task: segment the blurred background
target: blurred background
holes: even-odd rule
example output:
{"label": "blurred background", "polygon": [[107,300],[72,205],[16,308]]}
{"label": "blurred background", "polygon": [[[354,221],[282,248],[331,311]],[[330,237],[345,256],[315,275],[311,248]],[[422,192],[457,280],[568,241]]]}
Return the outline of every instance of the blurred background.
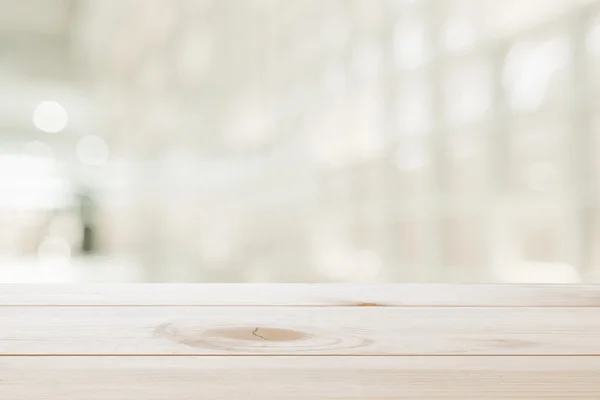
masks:
{"label": "blurred background", "polygon": [[600,74],[600,0],[0,0],[0,282],[600,282]]}

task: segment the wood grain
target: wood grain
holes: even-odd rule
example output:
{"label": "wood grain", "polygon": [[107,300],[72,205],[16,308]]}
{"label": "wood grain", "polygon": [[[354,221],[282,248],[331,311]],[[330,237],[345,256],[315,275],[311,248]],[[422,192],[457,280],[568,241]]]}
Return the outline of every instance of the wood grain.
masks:
{"label": "wood grain", "polygon": [[0,357],[0,398],[14,400],[64,399],[79,400],[167,400],[240,399],[257,398],[267,400],[311,399],[316,400],[368,399],[453,400],[477,399],[492,400],[599,399],[600,359],[593,357],[324,357],[252,357]]}
{"label": "wood grain", "polygon": [[195,305],[208,306],[371,306],[486,307],[600,307],[600,286],[594,285],[467,285],[445,284],[397,284],[375,285],[335,284],[120,284],[51,285],[0,284],[0,305],[63,306],[121,306],[125,305],[150,306],[158,305],[167,306]]}
{"label": "wood grain", "polygon": [[186,285],[86,285],[82,286],[0,285],[0,399],[15,400],[167,400],[239,400],[253,397],[269,400],[311,399],[322,400],[467,400],[471,399],[498,400],[600,399],[600,286],[478,285]]}
{"label": "wood grain", "polygon": [[167,355],[181,354],[198,355],[236,355],[259,354],[282,355],[342,355],[351,354],[374,355],[492,355],[496,354],[541,355],[600,355],[600,308],[486,308],[338,307],[205,307],[200,306],[160,307],[7,307],[0,307],[0,353],[7,355],[27,354],[36,355],[62,354]]}

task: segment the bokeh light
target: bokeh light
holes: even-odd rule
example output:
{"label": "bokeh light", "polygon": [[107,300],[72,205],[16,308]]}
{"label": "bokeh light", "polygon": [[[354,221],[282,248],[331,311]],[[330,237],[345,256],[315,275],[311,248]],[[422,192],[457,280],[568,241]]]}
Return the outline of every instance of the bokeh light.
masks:
{"label": "bokeh light", "polygon": [[66,111],[61,104],[55,101],[41,101],[36,107],[33,112],[33,117],[32,117],[34,125],[40,130],[49,133],[56,133],[60,132],[66,128],[69,119]]}
{"label": "bokeh light", "polygon": [[568,48],[563,38],[554,38],[538,43],[530,41],[519,41],[511,49],[507,57],[504,72],[504,80],[508,93],[508,101],[512,108],[519,111],[533,111],[540,107],[546,97],[548,88],[555,73],[561,70],[567,65],[569,58]]}
{"label": "bokeh light", "polygon": [[100,137],[93,135],[87,135],[79,140],[76,147],[76,155],[80,162],[86,165],[93,166],[97,166],[105,164],[109,156],[109,148],[107,143]]}

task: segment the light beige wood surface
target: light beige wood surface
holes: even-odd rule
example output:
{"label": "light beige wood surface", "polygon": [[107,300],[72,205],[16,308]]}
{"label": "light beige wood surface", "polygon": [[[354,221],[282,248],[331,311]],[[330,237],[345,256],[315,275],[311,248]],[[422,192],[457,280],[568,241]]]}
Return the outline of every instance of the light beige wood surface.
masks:
{"label": "light beige wood surface", "polygon": [[97,400],[182,400],[223,399],[244,400],[250,398],[276,400],[300,399],[323,400],[355,399],[378,400],[404,399],[408,400],[523,399],[547,400],[566,399],[574,400],[581,399],[597,400],[600,377],[600,359],[589,357],[324,357],[251,357],[0,357],[0,370],[2,374],[0,388],[2,399],[19,400],[74,399]]}
{"label": "light beige wood surface", "polygon": [[0,399],[153,400],[245,399],[252,395],[262,399],[445,399],[600,399],[600,306],[596,306],[600,288],[592,286],[398,285],[370,286],[348,285],[172,285],[52,286],[0,285]]}
{"label": "light beige wood surface", "polygon": [[513,285],[403,284],[367,285],[345,284],[120,284],[46,285],[0,284],[0,305],[42,305],[85,306],[94,305],[117,306],[127,305],[146,306],[163,305],[248,306],[362,306],[376,305],[383,306],[498,307],[600,307],[600,285]]}
{"label": "light beige wood surface", "polygon": [[311,354],[332,355],[450,355],[454,354],[475,355],[515,354],[528,355],[600,355],[600,308],[517,308],[339,307],[205,307],[201,306],[155,307],[5,307],[0,307],[0,354],[46,355],[50,354],[167,355],[175,354],[204,355],[270,354],[277,355]]}

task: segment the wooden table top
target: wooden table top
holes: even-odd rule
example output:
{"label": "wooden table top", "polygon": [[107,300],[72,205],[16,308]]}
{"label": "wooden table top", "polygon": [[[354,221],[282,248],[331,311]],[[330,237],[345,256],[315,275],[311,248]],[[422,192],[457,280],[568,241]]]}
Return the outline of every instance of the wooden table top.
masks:
{"label": "wooden table top", "polygon": [[0,285],[0,400],[154,400],[247,399],[250,395],[262,399],[337,399],[488,399],[600,399],[600,286],[572,285],[409,285],[180,284],[127,284],[119,285]]}

